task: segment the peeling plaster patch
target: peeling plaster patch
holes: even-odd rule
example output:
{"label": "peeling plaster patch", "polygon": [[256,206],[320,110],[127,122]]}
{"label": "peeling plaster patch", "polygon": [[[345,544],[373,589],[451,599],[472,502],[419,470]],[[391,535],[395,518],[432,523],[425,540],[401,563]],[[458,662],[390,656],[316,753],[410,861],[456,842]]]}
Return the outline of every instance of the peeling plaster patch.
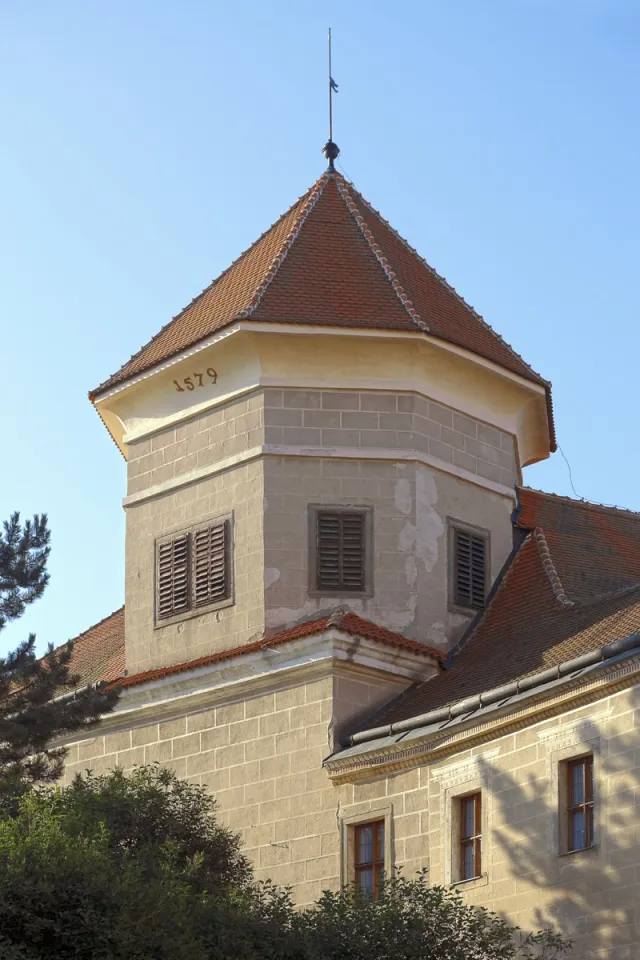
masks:
{"label": "peeling plaster patch", "polygon": [[438,499],[437,489],[433,475],[426,469],[416,471],[416,524],[407,523],[399,535],[398,548],[402,553],[411,553],[423,562],[427,573],[432,571],[438,559],[438,541],[445,531],[444,522],[434,507]]}
{"label": "peeling plaster patch", "polygon": [[405,574],[407,583],[410,587],[414,586],[417,580],[417,566],[413,555],[408,555],[405,560]]}
{"label": "peeling plaster patch", "polygon": [[445,624],[441,621],[436,621],[429,626],[427,632],[427,638],[430,643],[440,648],[445,648],[448,643]]}
{"label": "peeling plaster patch", "polygon": [[274,567],[267,567],[264,571],[264,582],[265,590],[267,589],[280,579],[281,574],[279,569]]}
{"label": "peeling plaster patch", "polygon": [[417,594],[412,594],[408,599],[408,609],[404,611],[384,611],[378,610],[377,617],[377,621],[383,626],[394,631],[401,632],[411,626],[415,619],[417,604]]}
{"label": "peeling plaster patch", "polygon": [[276,627],[287,627],[317,612],[319,608],[317,602],[313,600],[307,600],[301,608],[279,608],[269,609],[265,611],[265,622],[268,629]]}
{"label": "peeling plaster patch", "polygon": [[413,505],[411,494],[411,485],[409,479],[400,479],[395,483],[394,497],[396,508],[402,513],[406,515],[411,514]]}

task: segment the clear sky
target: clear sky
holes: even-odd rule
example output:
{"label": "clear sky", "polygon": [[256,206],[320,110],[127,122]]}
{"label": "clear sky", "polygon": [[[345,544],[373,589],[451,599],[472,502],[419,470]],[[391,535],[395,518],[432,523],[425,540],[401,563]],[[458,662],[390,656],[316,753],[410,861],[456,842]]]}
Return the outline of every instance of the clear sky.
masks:
{"label": "clear sky", "polygon": [[[0,653],[34,630],[40,643],[62,643],[123,603],[125,463],[86,397],[275,220],[324,170],[321,148],[327,137],[326,34],[334,28],[335,130],[343,169],[368,200],[421,252],[532,366],[553,381],[558,438],[571,464],[576,491],[589,499],[640,509],[638,430],[638,225],[640,221],[640,3],[636,0],[248,0],[108,0],[0,0],[0,338],[2,431],[0,513],[48,511],[52,530],[51,583],[43,598],[0,639]],[[570,495],[567,467],[559,454],[525,471],[526,483]]]}

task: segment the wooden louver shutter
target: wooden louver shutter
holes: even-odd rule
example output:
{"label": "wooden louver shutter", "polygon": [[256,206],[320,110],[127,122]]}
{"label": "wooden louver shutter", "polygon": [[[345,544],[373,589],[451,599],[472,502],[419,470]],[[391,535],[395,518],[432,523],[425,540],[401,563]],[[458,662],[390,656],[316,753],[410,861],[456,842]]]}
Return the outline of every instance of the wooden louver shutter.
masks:
{"label": "wooden louver shutter", "polygon": [[229,521],[224,521],[195,530],[193,537],[193,607],[199,607],[229,599],[230,594],[229,557]]}
{"label": "wooden louver shutter", "polygon": [[184,534],[178,537],[166,541],[158,545],[158,567],[157,580],[158,614],[159,619],[170,617],[187,609],[189,604],[189,548],[188,535]]}
{"label": "wooden louver shutter", "polygon": [[461,530],[455,530],[455,580],[456,602],[462,605],[481,608],[485,603],[485,586],[486,582],[485,555],[486,542],[484,538]]}
{"label": "wooden louver shutter", "polygon": [[324,590],[349,591],[363,591],[365,587],[365,514],[357,512],[337,512],[319,511],[317,516],[316,569],[317,588]]}

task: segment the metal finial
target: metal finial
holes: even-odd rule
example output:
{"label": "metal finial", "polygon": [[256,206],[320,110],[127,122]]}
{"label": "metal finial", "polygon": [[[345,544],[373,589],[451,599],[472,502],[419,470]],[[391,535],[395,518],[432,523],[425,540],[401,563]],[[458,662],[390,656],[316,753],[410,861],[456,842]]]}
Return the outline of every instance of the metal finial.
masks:
{"label": "metal finial", "polygon": [[331,45],[331,28],[329,28],[328,37],[329,81],[328,89],[329,95],[329,138],[323,149],[323,155],[327,158],[330,171],[334,169],[334,162],[341,151],[333,141],[332,102],[333,92],[338,93],[338,86],[332,76]]}

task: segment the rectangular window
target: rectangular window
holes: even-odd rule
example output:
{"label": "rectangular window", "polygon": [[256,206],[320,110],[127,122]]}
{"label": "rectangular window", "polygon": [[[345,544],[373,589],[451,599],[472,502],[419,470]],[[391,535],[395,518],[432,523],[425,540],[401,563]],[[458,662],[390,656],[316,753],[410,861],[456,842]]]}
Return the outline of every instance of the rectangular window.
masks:
{"label": "rectangular window", "polygon": [[223,519],[159,541],[156,546],[156,620],[161,621],[191,612],[196,612],[230,601],[232,595],[230,519]]}
{"label": "rectangular window", "polygon": [[458,526],[454,522],[450,527],[450,592],[455,606],[474,609],[482,609],[485,605],[489,565],[488,560],[488,550],[489,538],[488,533],[463,525]]}
{"label": "rectangular window", "polygon": [[326,596],[347,595],[367,595],[371,592],[372,522],[372,512],[370,508],[317,507],[310,507],[309,546],[310,592]]}
{"label": "rectangular window", "polygon": [[385,849],[385,820],[375,822],[359,824],[354,827],[354,837],[355,855],[354,860],[356,889],[363,895],[374,900],[378,899],[384,877]]}
{"label": "rectangular window", "polygon": [[481,876],[482,826],[481,793],[477,792],[468,796],[460,798],[460,880],[470,880]]}
{"label": "rectangular window", "polygon": [[567,853],[591,847],[594,841],[594,805],[593,782],[593,756],[586,756],[566,762],[567,782]]}

